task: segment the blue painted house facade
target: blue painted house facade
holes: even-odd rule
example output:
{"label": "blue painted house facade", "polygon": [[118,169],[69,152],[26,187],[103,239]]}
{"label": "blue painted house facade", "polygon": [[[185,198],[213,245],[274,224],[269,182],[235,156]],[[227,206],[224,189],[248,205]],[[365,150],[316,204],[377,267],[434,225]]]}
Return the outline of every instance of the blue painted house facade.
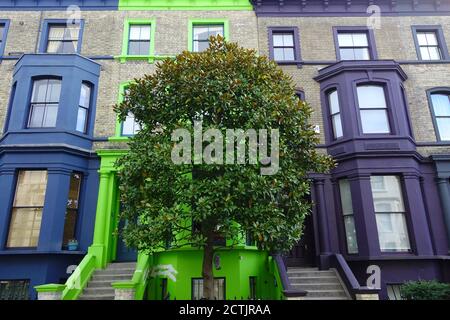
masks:
{"label": "blue painted house facade", "polygon": [[[154,61],[165,56],[172,56],[192,46],[186,33],[207,15],[211,24],[223,23],[223,33],[241,45],[254,48],[275,61],[298,84],[298,92],[314,109],[312,121],[320,138],[319,149],[333,156],[338,165],[327,175],[311,174],[314,208],[307,220],[303,240],[278,263],[281,276],[289,286],[287,269],[316,267],[320,270],[336,269],[351,297],[363,292],[371,265],[379,267],[382,286],[376,291],[382,299],[398,299],[399,285],[406,281],[424,279],[450,282],[450,68],[450,1],[381,0],[369,1],[273,0],[249,1],[255,11],[249,12],[230,11],[169,9],[120,11],[118,0],[95,1],[17,0],[0,4],[0,74],[0,118],[4,129],[0,142],[0,298],[36,298],[35,286],[51,283],[64,284],[76,265],[84,258],[93,242],[96,213],[118,214],[108,207],[97,208],[101,158],[126,148],[126,136],[111,107],[120,99],[128,81],[154,71]],[[126,50],[130,41],[130,26],[149,26],[149,54],[130,57]],[[75,25],[67,25],[67,5],[78,5],[82,15]],[[380,24],[372,19],[380,16]]]}
{"label": "blue painted house facade", "polygon": [[[48,282],[55,283],[64,282],[71,273],[71,266],[76,266],[84,255],[92,240],[97,196],[99,163],[96,154],[92,152],[93,130],[100,65],[95,62],[76,54],[59,55],[45,54],[27,54],[21,56],[14,66],[11,94],[3,135],[0,141],[0,189],[6,191],[1,193],[0,226],[0,279],[27,279],[15,289],[28,288],[30,298],[36,297],[33,286]],[[69,242],[76,239],[78,243],[70,249]]]}

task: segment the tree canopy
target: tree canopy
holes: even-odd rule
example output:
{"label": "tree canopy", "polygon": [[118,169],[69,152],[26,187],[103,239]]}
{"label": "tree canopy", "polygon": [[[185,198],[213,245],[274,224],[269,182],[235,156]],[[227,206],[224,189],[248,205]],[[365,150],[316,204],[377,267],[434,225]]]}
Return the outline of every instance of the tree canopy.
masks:
{"label": "tree canopy", "polygon": [[[157,64],[156,71],[132,82],[129,86],[123,102],[114,107],[122,121],[131,112],[142,128],[129,142],[129,152],[118,161],[121,200],[123,205],[122,217],[129,222],[122,233],[127,245],[146,252],[153,252],[170,247],[189,245],[205,249],[203,275],[207,279],[216,237],[220,235],[237,244],[248,233],[260,249],[275,251],[289,250],[301,237],[304,218],[310,212],[311,204],[308,197],[310,190],[309,172],[327,172],[334,163],[328,156],[320,154],[315,148],[318,138],[309,121],[312,113],[311,107],[296,96],[293,81],[274,62],[250,49],[245,49],[218,36],[211,38],[209,49],[200,53],[184,52],[173,59],[167,59]],[[173,141],[172,134],[177,129],[184,129],[193,134],[195,121],[201,121],[203,130],[216,129],[225,136],[227,129],[261,130],[279,129],[279,170],[273,175],[261,175],[261,169],[271,164],[249,163],[249,154],[245,156],[246,163],[213,164],[188,162],[183,164],[174,164],[171,154],[178,141]],[[201,143],[203,150],[218,139],[215,137]],[[226,143],[221,150],[214,149],[211,155],[226,154]],[[269,149],[275,145],[270,136],[266,144]],[[239,143],[249,146],[249,141],[242,139]],[[192,147],[190,157],[194,159],[194,151]]]}

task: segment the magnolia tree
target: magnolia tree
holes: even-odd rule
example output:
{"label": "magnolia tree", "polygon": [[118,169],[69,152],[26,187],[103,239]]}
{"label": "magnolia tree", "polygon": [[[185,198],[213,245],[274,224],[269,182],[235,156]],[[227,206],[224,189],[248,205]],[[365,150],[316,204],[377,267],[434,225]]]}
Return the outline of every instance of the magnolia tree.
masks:
{"label": "magnolia tree", "polygon": [[234,43],[226,43],[220,36],[211,38],[209,49],[200,53],[183,52],[175,58],[158,63],[154,73],[135,80],[130,85],[122,103],[114,107],[122,121],[131,112],[142,129],[129,142],[130,152],[118,160],[121,201],[124,206],[120,217],[128,222],[122,232],[126,245],[151,254],[162,249],[192,246],[203,250],[202,274],[204,281],[204,299],[213,299],[213,261],[218,237],[226,238],[228,247],[238,243],[248,234],[260,250],[287,251],[301,238],[304,218],[310,212],[311,204],[307,199],[310,189],[309,172],[326,172],[334,164],[330,158],[316,152],[317,136],[308,121],[313,110],[296,96],[292,80],[279,69],[275,63],[251,50],[242,48]]}

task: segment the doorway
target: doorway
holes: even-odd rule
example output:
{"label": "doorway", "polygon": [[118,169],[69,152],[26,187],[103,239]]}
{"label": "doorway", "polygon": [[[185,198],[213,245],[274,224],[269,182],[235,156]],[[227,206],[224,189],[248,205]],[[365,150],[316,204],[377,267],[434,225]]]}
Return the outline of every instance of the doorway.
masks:
{"label": "doorway", "polygon": [[116,262],[133,262],[137,261],[137,253],[136,249],[127,247],[122,237],[122,231],[123,229],[126,225],[126,220],[121,219],[119,222],[119,233],[117,241]]}
{"label": "doorway", "polygon": [[305,218],[304,225],[304,231],[300,240],[289,252],[285,257],[285,261],[286,267],[311,267],[315,266],[315,251],[314,228],[312,214],[310,214]]}

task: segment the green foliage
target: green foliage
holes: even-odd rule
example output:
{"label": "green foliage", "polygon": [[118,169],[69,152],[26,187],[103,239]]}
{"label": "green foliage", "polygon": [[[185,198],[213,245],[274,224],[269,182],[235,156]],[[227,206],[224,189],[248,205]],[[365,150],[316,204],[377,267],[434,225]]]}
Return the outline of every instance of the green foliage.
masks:
{"label": "green foliage", "polygon": [[[310,172],[325,172],[333,166],[333,161],[327,156],[319,154],[315,149],[318,139],[309,122],[312,108],[295,96],[292,79],[265,57],[259,57],[255,51],[242,48],[233,43],[226,43],[220,36],[212,39],[209,49],[201,53],[184,52],[172,60],[168,59],[158,64],[155,73],[133,81],[123,102],[115,107],[122,121],[130,111],[144,128],[129,141],[130,153],[118,160],[121,198],[123,205],[122,217],[130,221],[124,230],[124,238],[127,244],[147,252],[153,252],[166,248],[168,238],[172,247],[187,245],[204,247],[208,238],[213,234],[219,233],[236,242],[247,232],[255,239],[259,248],[270,250],[288,250],[300,239],[304,218],[311,210],[311,203],[307,201],[310,190],[310,182],[307,177]],[[174,165],[171,159],[171,153],[174,143],[170,140],[173,129],[184,128],[193,133],[193,121],[202,119],[204,129],[215,128],[224,133],[226,129],[280,129],[280,171],[275,175],[260,175],[261,164],[194,165]],[[200,232],[192,232],[191,222],[201,224]]]}
{"label": "green foliage", "polygon": [[420,280],[418,281],[414,281],[408,282],[402,285],[400,291],[403,298],[407,300],[450,300],[450,284],[444,283],[440,283],[434,280],[430,281]]}

